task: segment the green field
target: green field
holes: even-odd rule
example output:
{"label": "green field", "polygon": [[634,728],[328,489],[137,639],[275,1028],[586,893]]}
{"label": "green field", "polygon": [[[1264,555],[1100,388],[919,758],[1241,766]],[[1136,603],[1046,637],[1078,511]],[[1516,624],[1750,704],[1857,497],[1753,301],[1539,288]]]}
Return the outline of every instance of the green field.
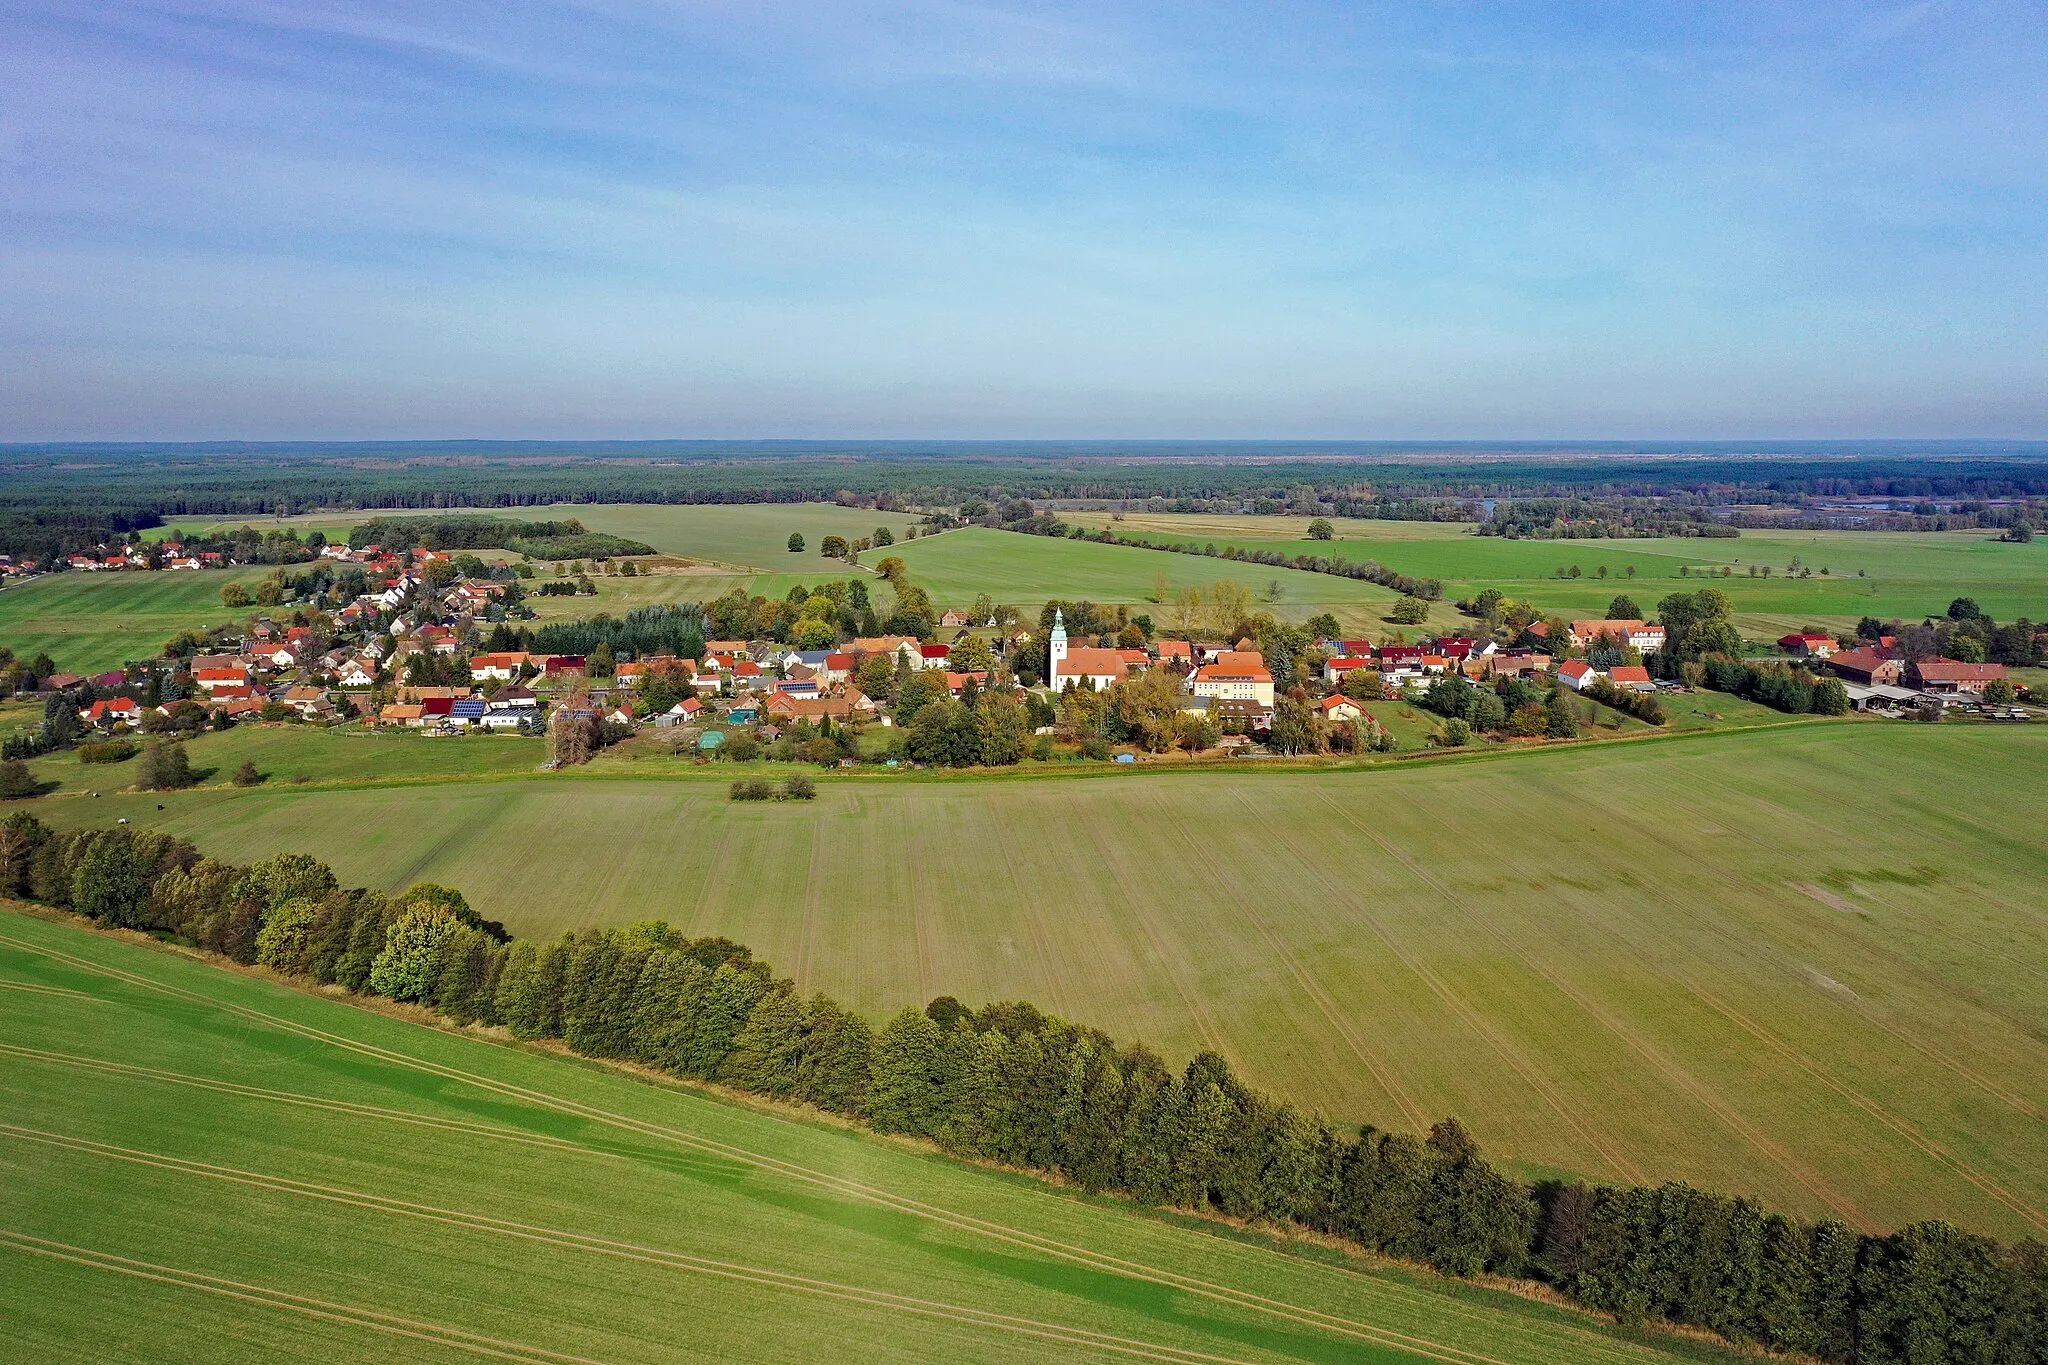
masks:
{"label": "green field", "polygon": [[[343,782],[365,784],[533,773],[546,761],[545,741],[536,737],[483,733],[454,737],[429,737],[413,732],[348,725],[329,730],[292,724],[262,725],[243,723],[227,731],[202,733],[184,742],[200,786],[226,786],[243,761],[251,761],[272,786]],[[130,786],[138,769],[133,759],[117,764],[83,764],[74,751],[65,750],[33,760],[30,768],[40,782],[57,792],[116,791]]]}
{"label": "green field", "polygon": [[[1736,603],[1738,623],[1754,635],[1775,635],[1809,624],[1847,628],[1864,615],[1912,620],[1943,613],[1954,597],[1969,595],[1998,620],[2048,618],[2048,544],[2007,545],[1988,531],[1926,533],[1744,531],[1738,538],[1538,541],[1475,536],[1468,525],[1338,519],[1335,542],[1310,542],[1305,518],[1132,514],[1115,523],[1109,513],[1063,513],[1069,521],[1167,541],[1265,547],[1285,544],[1291,553],[1334,553],[1353,560],[1373,559],[1408,575],[1443,579],[1449,599],[1466,598],[1489,586],[1564,615],[1601,614],[1614,594],[1627,591],[1649,612],[1664,594],[1708,585],[1678,576],[1678,569],[1734,568],[1734,576],[1711,580]],[[1795,556],[1815,572],[1812,578],[1787,578],[1784,572]],[[1772,578],[1749,578],[1750,565],[1770,566]],[[1578,579],[1558,579],[1555,571],[1577,565]]]}
{"label": "green field", "polygon": [[[1027,610],[1053,598],[1129,605],[1152,614],[1160,629],[1167,624],[1157,585],[1163,575],[1167,588],[1202,587],[1219,580],[1239,582],[1252,594],[1251,608],[1298,620],[1323,610],[1335,614],[1347,629],[1370,629],[1376,637],[1388,629],[1384,619],[1399,595],[1366,581],[1231,561],[967,527],[892,549],[938,604],[968,606],[979,593]],[[1445,629],[1461,618],[1448,605],[1439,604],[1432,620]]]}
{"label": "green field", "polygon": [[[319,529],[331,539],[345,539],[352,528],[372,519],[445,516],[492,517],[509,520],[577,519],[592,531],[643,541],[660,552],[774,572],[831,568],[831,561],[822,560],[820,546],[824,536],[837,534],[850,540],[871,535],[875,528],[886,525],[898,538],[919,519],[913,514],[844,507],[831,503],[735,504],[575,504],[527,508],[371,509],[356,511],[318,511],[287,518],[227,519],[193,527],[215,534],[251,525],[262,531],[295,529],[303,535]],[[786,540],[793,531],[804,534],[807,549],[801,555],[789,553]],[[165,530],[150,533],[159,538],[170,533]]]}
{"label": "green field", "polygon": [[[792,504],[564,504],[547,508],[547,515],[579,519],[591,530],[643,541],[663,553],[710,560],[772,573],[820,573],[834,577],[835,562],[821,556],[822,539],[831,534],[850,540],[870,536],[876,527],[887,526],[898,539],[917,521],[916,515],[844,507],[828,503]],[[807,547],[802,554],[789,553],[786,540],[793,531],[803,534]],[[870,562],[881,556],[872,552],[864,557]]]}
{"label": "green field", "polygon": [[158,655],[166,643],[181,631],[219,624],[249,614],[222,607],[219,592],[227,582],[255,583],[268,575],[268,568],[253,567],[230,570],[90,573],[74,572],[42,576],[0,591],[0,642],[24,660],[45,652],[65,671],[89,674]]}
{"label": "green field", "polygon": [[345,880],[394,889],[423,878],[462,887],[484,913],[527,935],[652,916],[748,942],[784,971],[874,1016],[948,992],[971,1003],[1016,996],[1183,1057],[1211,1045],[1254,1081],[1341,1120],[1411,1128],[1453,1112],[1523,1172],[1691,1181],[1874,1227],[1939,1216],[2009,1237],[2048,1231],[2048,924],[2039,907],[2048,854],[2036,834],[2048,812],[2048,735],[2028,728],[1824,723],[1350,773],[1179,772],[1082,780],[826,780],[814,805],[732,805],[720,780],[543,779],[361,789],[284,788],[42,801],[37,813],[58,823],[156,822],[236,859],[296,848],[330,860]]}
{"label": "green field", "polygon": [[1563,1365],[1732,1356],[1671,1337],[1651,1345],[1562,1309],[1311,1248],[1287,1255],[1265,1239],[1128,1211],[823,1124],[801,1122],[565,1059],[442,1032],[118,940],[0,909],[0,1332],[9,1361],[453,1360],[467,1355],[528,1362],[871,1359],[1396,1362]]}

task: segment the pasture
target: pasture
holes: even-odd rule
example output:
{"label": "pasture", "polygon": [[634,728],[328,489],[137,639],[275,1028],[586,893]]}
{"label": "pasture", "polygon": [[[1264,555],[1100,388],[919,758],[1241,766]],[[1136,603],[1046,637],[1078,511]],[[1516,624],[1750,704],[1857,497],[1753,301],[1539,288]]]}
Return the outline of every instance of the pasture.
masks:
{"label": "pasture", "polygon": [[[1251,608],[1295,620],[1328,610],[1347,628],[1385,633],[1385,616],[1399,598],[1395,592],[1364,581],[1283,568],[977,528],[966,528],[893,547],[890,552],[903,559],[912,577],[940,606],[967,606],[981,593],[1030,612],[1048,599],[1085,600],[1149,611],[1160,628],[1167,626],[1165,599],[1177,587],[1203,587],[1222,579],[1242,584],[1251,595]],[[1439,603],[1431,619],[1445,629],[1461,619],[1452,607]]]}
{"label": "pasture", "polygon": [[[2008,545],[1989,531],[1926,533],[1743,531],[1738,538],[1537,541],[1475,536],[1469,525],[1336,519],[1334,542],[1309,541],[1307,518],[1129,514],[1119,523],[1105,513],[1063,513],[1075,523],[1186,543],[1272,547],[1376,560],[1403,573],[1443,579],[1449,599],[1466,598],[1489,586],[1567,616],[1602,613],[1614,594],[1628,591],[1647,612],[1667,593],[1710,585],[1696,576],[1726,566],[1733,574],[1710,579],[1735,602],[1738,624],[1755,636],[1775,636],[1808,624],[1846,628],[1865,615],[1912,620],[1943,613],[1956,596],[1970,596],[2000,621],[2048,618],[2048,544]],[[1795,556],[1813,577],[1787,576]],[[1769,578],[1749,576],[1751,565],[1772,570]],[[1556,577],[1576,565],[1580,577]]]}
{"label": "pasture", "polygon": [[0,916],[0,1333],[12,1360],[239,1362],[284,1359],[443,1361],[469,1355],[530,1363],[865,1359],[1404,1362],[1632,1365],[1656,1360],[1733,1358],[1697,1343],[1635,1339],[1576,1313],[1310,1248],[1287,1255],[1266,1240],[1063,1196],[1037,1182],[948,1162],[907,1146],[396,1018],[5,909]]}
{"label": "pasture", "polygon": [[422,878],[462,887],[481,911],[525,935],[651,917],[748,942],[783,971],[876,1017],[944,993],[971,1003],[1018,996],[1182,1059],[1213,1046],[1253,1081],[1343,1121],[1412,1129],[1454,1113],[1523,1172],[1690,1182],[1752,1193],[1778,1207],[1880,1227],[1936,1216],[2013,1238],[2048,1230],[2048,924],[2039,907],[2048,854],[2034,834],[2048,815],[2048,735],[2022,728],[1832,723],[1356,772],[1176,772],[1068,780],[821,780],[815,804],[732,805],[718,781],[590,777],[360,789],[261,789],[42,801],[37,814],[57,823],[155,822],[238,860],[294,848],[328,859],[346,880],[395,890]]}
{"label": "pasture", "polygon": [[219,595],[228,582],[257,583],[269,574],[269,568],[252,566],[233,570],[74,572],[41,576],[0,590],[0,642],[24,660],[46,652],[62,670],[86,675],[158,655],[169,640],[182,631],[220,624],[252,613],[224,608]]}

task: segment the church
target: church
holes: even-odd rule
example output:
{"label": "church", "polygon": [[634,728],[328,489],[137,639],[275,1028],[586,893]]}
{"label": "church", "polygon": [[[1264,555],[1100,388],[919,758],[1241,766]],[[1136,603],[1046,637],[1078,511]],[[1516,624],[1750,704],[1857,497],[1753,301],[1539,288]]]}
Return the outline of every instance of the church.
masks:
{"label": "church", "polygon": [[1150,659],[1144,650],[1083,647],[1069,648],[1062,611],[1056,609],[1055,620],[1049,638],[1048,688],[1057,693],[1068,685],[1100,691],[1127,677],[1134,666],[1143,666]]}

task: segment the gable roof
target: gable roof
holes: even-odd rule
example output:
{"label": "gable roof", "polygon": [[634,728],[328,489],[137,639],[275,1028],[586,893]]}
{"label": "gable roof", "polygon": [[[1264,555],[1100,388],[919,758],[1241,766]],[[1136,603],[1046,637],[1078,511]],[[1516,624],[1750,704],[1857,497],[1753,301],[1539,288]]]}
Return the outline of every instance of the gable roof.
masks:
{"label": "gable roof", "polygon": [[1954,682],[1958,683],[1987,682],[2005,678],[2008,674],[2005,666],[1994,663],[1973,663],[1942,659],[1925,659],[1914,666],[1923,681]]}
{"label": "gable roof", "polygon": [[1120,650],[1089,647],[1077,647],[1069,650],[1065,659],[1059,661],[1058,670],[1061,677],[1104,677],[1121,678],[1127,675],[1132,662]]}

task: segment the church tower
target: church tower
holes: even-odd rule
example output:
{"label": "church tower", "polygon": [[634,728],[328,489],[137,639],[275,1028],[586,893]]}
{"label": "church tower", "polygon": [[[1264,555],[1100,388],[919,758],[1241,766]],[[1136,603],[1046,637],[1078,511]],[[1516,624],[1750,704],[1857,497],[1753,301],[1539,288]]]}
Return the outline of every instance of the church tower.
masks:
{"label": "church tower", "polygon": [[1048,688],[1056,693],[1060,688],[1059,667],[1066,659],[1068,650],[1066,633],[1063,622],[1063,611],[1056,608],[1055,619],[1049,638]]}

